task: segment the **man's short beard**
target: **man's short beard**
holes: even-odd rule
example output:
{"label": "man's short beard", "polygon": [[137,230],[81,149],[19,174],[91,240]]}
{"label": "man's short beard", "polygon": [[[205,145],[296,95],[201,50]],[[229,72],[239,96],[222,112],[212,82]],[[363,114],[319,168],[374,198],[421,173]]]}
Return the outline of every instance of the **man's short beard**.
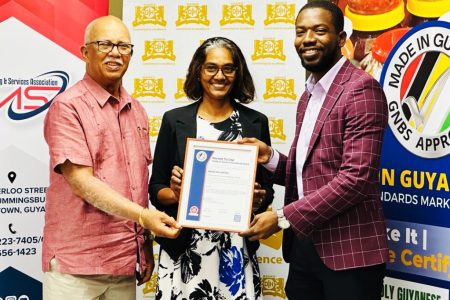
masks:
{"label": "man's short beard", "polygon": [[301,63],[304,68],[308,71],[312,73],[320,73],[326,71],[327,71],[332,68],[334,60],[334,58],[331,54],[327,56],[323,57],[320,61],[314,64],[312,64],[306,65],[303,59],[301,59]]}

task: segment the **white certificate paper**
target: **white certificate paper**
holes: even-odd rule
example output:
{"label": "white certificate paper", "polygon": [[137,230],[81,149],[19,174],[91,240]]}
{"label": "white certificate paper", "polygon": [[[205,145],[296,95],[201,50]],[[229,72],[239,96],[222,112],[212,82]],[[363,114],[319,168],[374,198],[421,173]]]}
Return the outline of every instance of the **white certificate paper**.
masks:
{"label": "white certificate paper", "polygon": [[186,147],[184,170],[177,221],[184,227],[208,229],[235,232],[242,232],[249,227],[252,209],[252,202],[257,163],[258,148],[254,145],[237,144],[232,142],[212,141],[193,139],[188,139]]}

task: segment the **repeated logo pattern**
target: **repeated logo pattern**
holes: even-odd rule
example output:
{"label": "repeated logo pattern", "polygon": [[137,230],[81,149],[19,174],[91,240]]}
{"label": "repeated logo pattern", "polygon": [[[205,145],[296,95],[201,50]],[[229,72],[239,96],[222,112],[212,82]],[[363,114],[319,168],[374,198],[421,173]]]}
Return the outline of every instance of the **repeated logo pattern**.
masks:
{"label": "repeated logo pattern", "polygon": [[281,140],[279,141],[285,142],[286,140],[286,136],[284,132],[284,120],[282,119],[269,118],[269,123],[270,135],[272,139]]}
{"label": "repeated logo pattern", "polygon": [[254,40],[254,51],[252,57],[251,57],[253,61],[263,59],[275,59],[279,60],[284,61],[286,60],[286,56],[283,52],[283,40],[277,40],[273,38],[265,38],[261,40]]}
{"label": "repeated logo pattern", "polygon": [[[287,132],[293,132],[292,128],[285,128],[285,124],[294,124],[288,120],[291,116],[282,111],[285,105],[295,105],[304,88],[301,83],[305,77],[288,75],[282,70],[289,70],[289,66],[294,61],[299,65],[299,61],[294,51],[286,53],[285,45],[292,45],[292,32],[297,10],[300,6],[298,3],[286,1],[267,1],[263,3],[252,1],[219,1],[215,4],[203,1],[194,2],[178,1],[167,3],[156,1],[137,1],[130,9],[130,21],[133,29],[142,37],[135,44],[141,44],[140,61],[144,70],[148,64],[150,69],[138,73],[145,75],[133,79],[133,96],[145,103],[176,103],[181,104],[190,102],[183,91],[184,78],[190,58],[194,50],[207,38],[214,35],[228,36],[237,43],[243,51],[254,77],[255,83],[259,82],[256,101],[252,105],[269,116],[270,132],[274,144],[288,144]],[[163,111],[159,115],[151,118],[151,127],[150,136],[156,140]],[[243,32],[244,40],[238,34],[240,29],[248,29]],[[289,39],[278,33],[288,32]],[[280,66],[272,68],[267,69],[267,65]],[[268,104],[271,108],[263,108],[263,104]],[[218,35],[217,29],[224,31]],[[237,29],[235,33],[229,29]],[[152,115],[156,112],[151,108]],[[176,29],[190,29],[181,31]],[[211,29],[211,33],[204,32]]]}
{"label": "repeated logo pattern", "polygon": [[271,3],[267,5],[266,19],[264,21],[264,25],[269,25],[277,23],[284,23],[295,24],[295,12],[296,14],[295,4],[281,3]]}
{"label": "repeated logo pattern", "polygon": [[174,53],[174,44],[173,40],[157,39],[152,40],[146,40],[144,46],[144,53],[142,56],[142,61],[146,61],[152,59],[165,59],[175,61],[176,57]]}
{"label": "repeated logo pattern", "polygon": [[186,95],[183,88],[185,80],[184,78],[177,78],[177,86],[176,93],[174,95],[175,100],[178,100],[186,97]]}
{"label": "repeated logo pattern", "polygon": [[133,27],[141,25],[151,24],[163,26],[166,26],[167,22],[164,18],[164,5],[147,4],[142,6],[135,6],[135,19],[133,22]]}
{"label": "repeated logo pattern", "polygon": [[134,78],[134,89],[131,97],[137,98],[144,97],[154,97],[164,99],[165,95],[163,87],[163,78],[145,77],[141,78]]}
{"label": "repeated logo pattern", "polygon": [[181,5],[178,6],[178,18],[176,21],[176,27],[188,24],[199,24],[207,26],[211,23],[210,22],[207,17],[207,5],[200,5],[196,3],[191,3],[193,4]]}
{"label": "repeated logo pattern", "polygon": [[252,6],[249,4],[233,3],[229,5],[223,5],[222,12],[223,16],[220,21],[220,25],[225,25],[235,23],[247,24],[252,26],[255,24],[255,20],[252,17]]}
{"label": "repeated logo pattern", "polygon": [[284,77],[279,77],[275,78],[266,78],[266,91],[263,95],[263,98],[266,100],[271,98],[282,97],[291,99],[295,101],[297,97],[294,90],[294,79],[288,79]]}

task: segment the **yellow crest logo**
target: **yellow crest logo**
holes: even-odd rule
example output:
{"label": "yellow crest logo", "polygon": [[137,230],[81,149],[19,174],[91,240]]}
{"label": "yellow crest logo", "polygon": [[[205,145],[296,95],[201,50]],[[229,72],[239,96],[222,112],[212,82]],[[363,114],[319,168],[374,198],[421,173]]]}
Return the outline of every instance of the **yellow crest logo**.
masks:
{"label": "yellow crest logo", "polygon": [[220,21],[221,26],[229,24],[238,23],[247,24],[253,26],[255,22],[252,17],[252,5],[248,4],[244,5],[243,3],[233,3],[229,5],[223,5],[222,10],[222,18]]}
{"label": "yellow crest logo", "polygon": [[295,24],[295,18],[296,18],[295,14],[296,10],[295,8],[295,4],[288,4],[285,2],[278,2],[280,3],[267,4],[266,9],[266,18],[263,24],[268,25],[276,23],[284,23]]}
{"label": "yellow crest logo", "polygon": [[178,99],[186,97],[186,95],[183,88],[185,80],[184,78],[177,78],[177,90],[175,94],[174,95],[175,99]]}
{"label": "yellow crest logo", "polygon": [[176,57],[173,51],[174,51],[173,40],[156,39],[154,40],[146,40],[144,46],[144,53],[142,56],[142,60],[145,61],[151,59],[167,59],[175,61]]}
{"label": "yellow crest logo", "polygon": [[270,134],[271,138],[279,139],[283,141],[287,140],[286,139],[286,136],[284,132],[284,130],[283,119],[281,119],[269,118],[269,126]]}
{"label": "yellow crest logo", "polygon": [[262,40],[254,40],[254,52],[252,55],[252,60],[264,59],[268,58],[277,59],[284,61],[287,59],[283,52],[283,40],[276,40],[272,38],[266,38]]}
{"label": "yellow crest logo", "polygon": [[135,6],[135,19],[132,24],[134,28],[135,27],[141,25],[145,25],[149,24],[156,25],[166,26],[167,22],[164,19],[164,5],[147,4],[142,6]]}
{"label": "yellow crest logo", "polygon": [[294,79],[288,79],[284,77],[278,77],[274,78],[270,78],[266,79],[266,90],[262,97],[265,99],[275,98],[280,97],[285,98],[289,98],[295,101],[297,97],[294,91]]}
{"label": "yellow crest logo", "polygon": [[165,94],[163,90],[163,78],[146,77],[141,78],[134,78],[134,90],[131,96],[135,98],[144,97],[155,97],[165,99]]}
{"label": "yellow crest logo", "polygon": [[284,278],[280,277],[268,276],[264,275],[261,280],[262,290],[262,292],[264,296],[270,296],[283,298],[287,298],[287,297],[284,291]]}
{"label": "yellow crest logo", "polygon": [[185,5],[178,5],[178,18],[176,21],[176,27],[183,25],[188,24],[199,24],[207,26],[211,23],[210,22],[207,17],[207,5],[200,5],[197,3],[193,3]]}
{"label": "yellow crest logo", "polygon": [[156,293],[157,277],[157,273],[153,273],[150,280],[147,282],[145,284],[142,291],[144,295],[148,294],[152,294]]}
{"label": "yellow crest logo", "polygon": [[162,121],[162,117],[160,116],[151,116],[153,117],[149,117],[149,136],[152,137],[157,137],[161,126]]}

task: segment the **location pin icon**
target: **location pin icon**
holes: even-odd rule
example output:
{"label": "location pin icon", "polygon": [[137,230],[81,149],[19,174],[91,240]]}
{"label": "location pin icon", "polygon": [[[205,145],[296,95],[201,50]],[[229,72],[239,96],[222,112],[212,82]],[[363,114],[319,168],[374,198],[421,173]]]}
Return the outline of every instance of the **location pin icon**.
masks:
{"label": "location pin icon", "polygon": [[13,171],[12,171],[8,173],[8,178],[11,183],[13,183],[15,181],[16,177],[16,173]]}

